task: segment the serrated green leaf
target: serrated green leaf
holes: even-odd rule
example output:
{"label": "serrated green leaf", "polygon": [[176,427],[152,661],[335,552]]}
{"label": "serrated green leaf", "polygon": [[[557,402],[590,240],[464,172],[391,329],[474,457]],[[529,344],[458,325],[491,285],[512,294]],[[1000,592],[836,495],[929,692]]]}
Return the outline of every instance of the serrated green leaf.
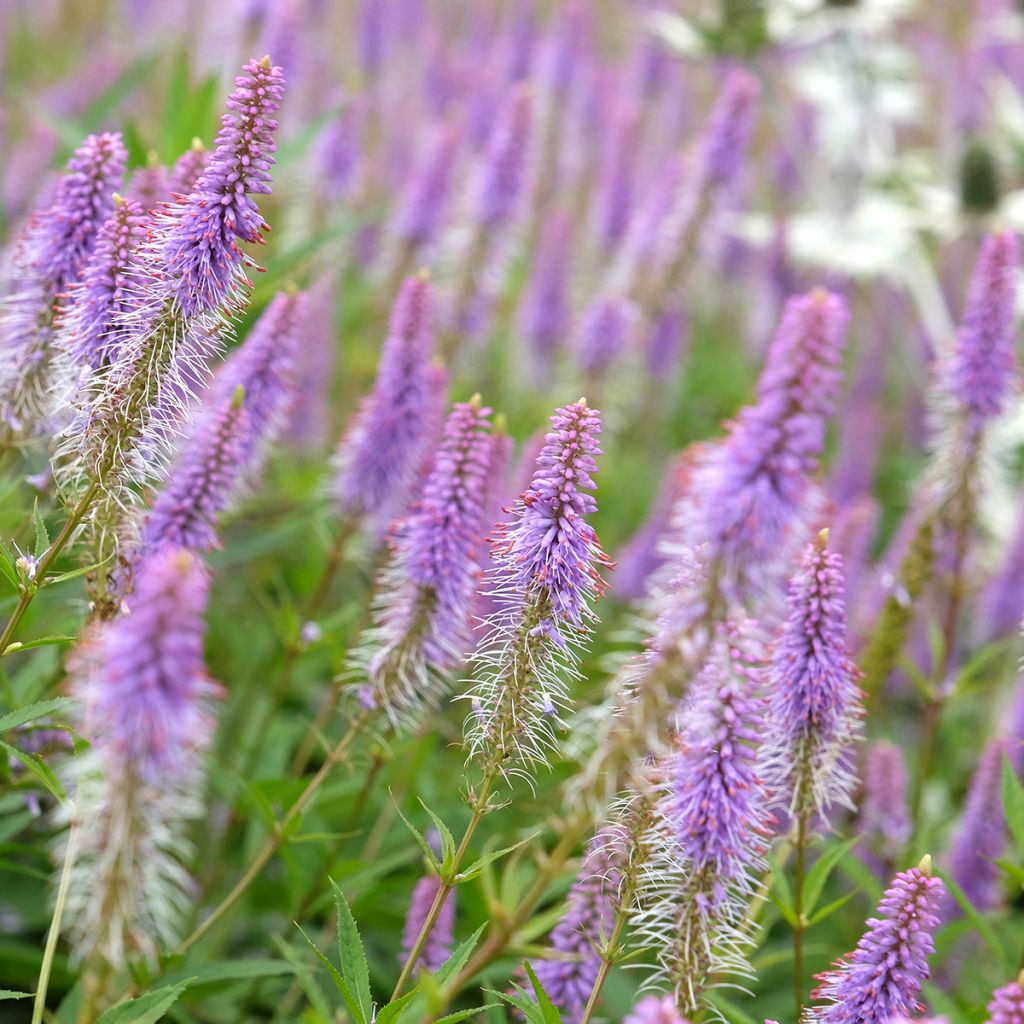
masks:
{"label": "serrated green leaf", "polygon": [[170,1007],[190,984],[191,978],[172,986],[161,988],[114,1006],[103,1013],[98,1020],[98,1024],[155,1024],[163,1018]]}
{"label": "serrated green leaf", "polygon": [[326,1021],[331,1019],[333,1014],[323,990],[315,973],[309,970],[307,966],[301,959],[299,951],[290,944],[272,936],[277,947],[285,959],[294,970],[305,993],[312,1007],[322,1020]]}
{"label": "serrated green leaf", "polygon": [[33,518],[35,533],[35,543],[34,554],[37,559],[41,557],[48,549],[50,545],[48,532],[44,521],[38,509],[38,504],[36,503],[33,508]]}
{"label": "serrated green leaf", "polygon": [[431,846],[424,836],[417,830],[403,813],[395,802],[395,809],[401,819],[413,836],[417,843],[423,851],[429,863],[435,872],[440,873],[441,866]]}
{"label": "serrated green leaf", "polygon": [[952,878],[946,872],[939,872],[947,888],[963,911],[965,916],[979,933],[994,955],[1001,966],[1004,975],[1009,976],[1012,971],[1002,945],[996,935],[990,924],[979,912]]}
{"label": "serrated green leaf", "polygon": [[420,994],[416,988],[388,1004],[377,1013],[375,1024],[396,1024],[402,1017],[411,1004]]}
{"label": "serrated green leaf", "polygon": [[338,945],[342,974],[348,984],[356,994],[364,1022],[372,1021],[373,1014],[373,1006],[368,965],[362,941],[354,918],[342,891],[332,879],[330,883],[333,890],[338,917]]}
{"label": "serrated green leaf", "polygon": [[472,936],[459,945],[451,955],[434,974],[434,979],[443,985],[460,973],[468,961],[487,925],[481,925]]}
{"label": "serrated green leaf", "polygon": [[369,1024],[369,1020],[363,1016],[361,1006],[342,975],[329,959],[312,940],[300,926],[300,932],[314,951],[330,975],[343,999],[353,1019],[360,1024]]}
{"label": "serrated green leaf", "polygon": [[66,800],[67,796],[64,787],[53,770],[38,753],[26,753],[0,740],[0,747],[13,757],[38,779],[48,791],[62,803]]}
{"label": "serrated green leaf", "polygon": [[20,590],[21,584],[15,565],[15,560],[6,545],[0,542],[0,573],[11,583],[15,590]]}
{"label": "serrated green leaf", "polygon": [[533,840],[540,834],[541,830],[537,830],[517,843],[485,854],[472,864],[458,874],[459,881],[467,881],[476,877],[482,872],[483,868],[504,856],[513,852]]}
{"label": "serrated green leaf", "polygon": [[520,1011],[526,1019],[527,1024],[544,1024],[544,1019],[537,1003],[528,997],[517,986],[516,993],[505,993],[487,989],[483,990],[486,994],[493,995],[508,1003]]}
{"label": "serrated green leaf", "polygon": [[73,702],[67,698],[55,698],[34,703],[17,710],[0,716],[0,734],[12,729],[65,709]]}
{"label": "serrated green leaf", "polygon": [[99,569],[112,560],[113,554],[107,558],[95,563],[64,572],[54,576],[50,576],[41,582],[41,586],[50,586],[70,580],[74,579]]}
{"label": "serrated green leaf", "polygon": [[487,1004],[483,1006],[456,1012],[437,1019],[433,1024],[451,1024],[468,1019],[476,1014],[488,1011],[499,1004]]}
{"label": "serrated green leaf", "polygon": [[1002,803],[1006,822],[1018,850],[1024,853],[1024,789],[1014,770],[1008,757],[1004,755],[1002,777]]}
{"label": "serrated green leaf", "polygon": [[529,961],[524,961],[524,966],[534,991],[544,1024],[561,1024],[561,1016],[537,977]]}
{"label": "serrated green leaf", "polygon": [[438,831],[442,847],[442,858],[441,871],[445,874],[451,871],[454,864],[455,846],[454,837],[441,818],[434,813],[421,798],[419,802],[430,817]]}
{"label": "serrated green leaf", "polygon": [[859,837],[853,837],[845,841],[831,846],[824,851],[807,873],[803,883],[802,906],[804,915],[808,917],[812,915],[829,876],[835,867],[859,841]]}

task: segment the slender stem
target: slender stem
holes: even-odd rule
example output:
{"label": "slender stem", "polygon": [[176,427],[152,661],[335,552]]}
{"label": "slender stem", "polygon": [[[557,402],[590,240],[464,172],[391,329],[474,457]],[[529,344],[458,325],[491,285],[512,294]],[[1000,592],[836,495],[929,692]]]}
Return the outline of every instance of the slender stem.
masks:
{"label": "slender stem", "polygon": [[50,926],[45,946],[36,990],[31,1024],[41,1024],[45,1010],[48,987],[60,932],[62,919],[70,887],[71,875],[78,849],[79,835],[77,824],[72,823]]}
{"label": "slender stem", "polygon": [[331,751],[317,773],[312,778],[235,886],[213,911],[178,947],[177,954],[183,954],[205,936],[217,921],[234,906],[259,875],[267,863],[284,843],[291,826],[304,812],[335,767],[343,761],[349,748],[369,719],[371,712],[365,711],[352,722],[347,733]]}
{"label": "slender stem", "polygon": [[803,907],[803,892],[805,876],[807,837],[807,815],[802,813],[798,817],[797,832],[795,848],[794,889],[794,909],[795,923],[793,929],[794,975],[794,997],[796,1009],[795,1020],[801,1020],[804,1002],[804,935],[806,928]]}
{"label": "slender stem", "polygon": [[46,573],[53,562],[60,554],[87,513],[99,489],[99,483],[92,482],[70,515],[60,533],[40,559],[36,567],[36,575],[39,585],[33,589],[23,589],[18,602],[0,637],[0,658],[11,652],[11,643],[15,632],[36,595],[45,583]]}
{"label": "slender stem", "polygon": [[404,965],[391,997],[392,1002],[400,995],[417,964],[449,894],[455,887],[455,880],[473,838],[487,810],[487,802],[497,777],[499,762],[494,762],[484,778],[480,791],[473,800],[473,813],[456,851],[447,879],[443,879],[434,900]]}
{"label": "slender stem", "polygon": [[601,965],[579,1024],[589,1024],[596,1009],[604,985],[610,971],[616,960],[619,949],[619,942],[628,917],[628,901],[624,899],[617,913],[612,933],[601,956]]}

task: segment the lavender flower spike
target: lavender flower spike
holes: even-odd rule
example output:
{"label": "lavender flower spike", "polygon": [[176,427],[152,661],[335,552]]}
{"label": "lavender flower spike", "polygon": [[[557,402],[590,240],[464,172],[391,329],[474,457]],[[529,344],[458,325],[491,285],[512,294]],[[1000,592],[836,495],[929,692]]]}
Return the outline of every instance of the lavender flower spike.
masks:
{"label": "lavender flower spike", "polygon": [[907,795],[908,789],[907,770],[901,749],[892,743],[878,741],[868,748],[864,769],[864,794],[862,806],[862,824],[868,835],[877,836],[881,854],[891,862],[897,858],[909,842],[912,829]]}
{"label": "lavender flower spike", "polygon": [[992,998],[987,1007],[989,1016],[986,1024],[1024,1024],[1024,972],[1021,973],[1016,980],[995,991]]}
{"label": "lavender flower spike", "polygon": [[[455,913],[455,893],[453,889],[448,894],[435,924],[422,951],[420,965],[431,973],[440,969],[451,954]],[[415,887],[406,919],[403,934],[401,958],[403,962],[409,955],[423,926],[440,886],[440,879],[434,876],[428,876],[419,880]]]}
{"label": "lavender flower spike", "polygon": [[214,150],[192,193],[173,214],[173,223],[159,244],[168,269],[168,281],[175,306],[187,317],[235,303],[239,289],[247,283],[243,269],[253,261],[239,246],[238,242],[260,243],[266,226],[252,194],[270,194],[270,176],[275,148],[274,133],[278,126],[272,115],[282,103],[284,81],[281,71],[266,57],[246,63],[229,100]]}
{"label": "lavender flower spike", "polygon": [[934,951],[933,932],[939,923],[938,908],[945,891],[942,881],[931,874],[931,858],[926,856],[919,866],[897,874],[878,906],[878,917],[868,919],[867,928],[855,951],[819,978],[821,984],[811,997],[828,1001],[828,1005],[812,1008],[807,1015],[808,1024],[887,1024],[898,1015],[910,1016],[922,1010],[919,1000],[922,984],[929,976],[927,958]]}
{"label": "lavender flower spike", "polygon": [[950,369],[950,388],[974,425],[979,425],[999,414],[1003,409],[1010,393],[1015,363],[1014,311],[1016,286],[1015,281],[1020,257],[1018,236],[1011,231],[993,233],[985,239],[977,262]]}
{"label": "lavender flower spike", "polygon": [[818,813],[824,820],[836,804],[853,810],[851,795],[856,779],[850,763],[862,713],[856,668],[847,649],[847,629],[841,556],[827,549],[827,531],[823,531],[816,542],[807,546],[799,571],[789,585],[789,615],[772,660],[764,774],[776,798],[789,812],[805,820]]}
{"label": "lavender flower spike", "polygon": [[16,249],[11,297],[0,321],[3,355],[0,361],[0,410],[7,428],[17,434],[42,426],[37,421],[48,412],[55,319],[67,301],[67,289],[80,278],[97,242],[98,233],[113,211],[115,189],[119,186],[125,168],[126,152],[119,133],[89,136],[73,156],[49,206],[34,215]]}
{"label": "lavender flower spike", "polygon": [[577,361],[583,373],[593,377],[599,377],[605,373],[621,354],[626,347],[635,315],[633,307],[627,300],[600,298],[594,301],[582,317],[576,344]]}
{"label": "lavender flower spike", "polygon": [[801,522],[810,491],[808,476],[816,471],[824,446],[826,420],[834,409],[841,373],[841,361],[848,318],[847,305],[840,296],[821,289],[789,299],[759,382],[756,404],[742,409],[726,438],[711,456],[697,488],[703,491],[696,543],[710,542],[712,557],[724,558],[733,573],[741,571],[752,577],[786,551],[788,537]]}
{"label": "lavender flower spike", "polygon": [[630,1014],[624,1019],[623,1024],[690,1024],[676,1008],[675,1000],[671,995],[661,996],[650,995],[643,998],[634,1006]]}
{"label": "lavender flower spike", "polygon": [[427,428],[431,413],[430,359],[433,342],[434,295],[428,277],[423,272],[404,281],[393,309],[373,391],[363,402],[353,422],[340,443],[336,457],[337,473],[334,489],[342,516],[353,520],[367,516],[385,520],[405,503],[430,441]]}
{"label": "lavender flower spike", "polygon": [[[83,729],[93,745],[87,760],[79,766],[74,813],[80,824],[81,848],[75,864],[68,905],[75,959],[86,962],[86,989],[110,974],[101,964],[119,971],[133,952],[154,958],[158,949],[172,945],[187,908],[185,861],[189,851],[183,824],[201,814],[202,760],[213,730],[209,704],[216,691],[203,663],[203,617],[207,594],[207,575],[199,560],[184,551],[169,549],[146,562],[131,601],[131,614],[108,625],[77,658],[76,675],[85,710]],[[96,995],[101,1004],[121,991]],[[116,975],[107,982],[115,988]]]}
{"label": "lavender flower spike", "polygon": [[468,695],[475,709],[466,726],[471,758],[484,757],[485,771],[496,768],[506,774],[545,762],[545,751],[554,741],[552,724],[558,720],[559,708],[568,705],[567,678],[575,673],[576,656],[572,646],[586,641],[593,597],[605,589],[597,567],[610,565],[587,518],[597,509],[592,495],[600,429],[600,414],[583,400],[555,411],[530,485],[511,511],[511,520],[496,526],[492,554],[491,585],[499,606],[491,621],[491,630],[474,655],[476,685]]}
{"label": "lavender flower spike", "polygon": [[126,317],[134,305],[130,283],[130,269],[138,246],[146,234],[145,211],[139,202],[114,195],[115,209],[98,233],[95,249],[79,283],[72,287],[70,307],[62,322],[58,342],[76,363],[95,370],[110,364],[117,358],[128,328]]}
{"label": "lavender flower spike", "polygon": [[196,551],[209,551],[219,546],[215,528],[218,515],[227,507],[236,489],[243,465],[245,451],[254,436],[252,420],[245,405],[243,388],[239,386],[231,402],[212,405],[199,419],[166,485],[157,498],[143,526],[140,547],[141,552],[148,554],[168,548],[181,548]]}
{"label": "lavender flower spike", "polygon": [[479,578],[495,438],[489,432],[489,411],[476,395],[471,402],[457,405],[448,418],[432,470],[424,486],[421,499],[397,529],[391,557],[382,575],[371,628],[366,632],[353,658],[356,677],[366,680],[359,693],[365,706],[382,708],[397,728],[408,728],[417,723],[426,707],[435,706],[446,691],[450,674],[464,659],[469,646],[472,612]]}
{"label": "lavender flower spike", "polygon": [[533,125],[533,93],[528,83],[516,83],[511,89],[497,117],[476,185],[476,219],[480,229],[488,233],[512,220],[525,197],[530,154],[530,144]]}

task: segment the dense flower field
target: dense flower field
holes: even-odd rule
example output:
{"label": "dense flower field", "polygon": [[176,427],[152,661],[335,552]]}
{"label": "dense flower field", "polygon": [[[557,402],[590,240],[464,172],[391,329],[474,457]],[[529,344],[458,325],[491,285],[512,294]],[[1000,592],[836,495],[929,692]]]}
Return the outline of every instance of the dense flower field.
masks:
{"label": "dense flower field", "polygon": [[720,0],[31,0],[0,0],[0,1020],[14,1024],[564,1022],[784,1024],[1024,1024],[1024,684],[1019,668],[1024,592],[1024,400],[1016,352],[1024,201],[1024,8],[1010,0]]}

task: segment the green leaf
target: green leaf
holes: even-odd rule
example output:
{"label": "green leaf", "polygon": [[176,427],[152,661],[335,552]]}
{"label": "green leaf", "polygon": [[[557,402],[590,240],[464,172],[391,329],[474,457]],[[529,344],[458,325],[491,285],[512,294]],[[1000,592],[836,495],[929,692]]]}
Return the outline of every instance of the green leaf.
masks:
{"label": "green leaf", "polygon": [[383,1007],[377,1015],[375,1024],[396,1024],[401,1018],[412,1001],[420,995],[419,989],[414,989]]}
{"label": "green leaf", "polygon": [[445,984],[460,973],[468,961],[487,925],[481,925],[470,938],[464,941],[441,966],[434,974],[434,978],[441,984]]}
{"label": "green leaf", "polygon": [[1024,789],[1014,770],[1008,757],[1004,755],[1002,778],[1002,804],[1006,821],[1016,846],[1020,851],[1024,852]]}
{"label": "green leaf", "polygon": [[0,1000],[9,1000],[27,998],[32,998],[33,994],[8,990],[0,990]]}
{"label": "green leaf", "polygon": [[739,1008],[725,997],[718,991],[713,990],[706,993],[707,999],[729,1024],[759,1024],[758,1020]]}
{"label": "green leaf", "polygon": [[295,972],[310,1004],[322,1021],[329,1021],[334,1016],[323,990],[315,973],[309,970],[306,964],[301,959],[300,951],[295,947],[272,935],[272,939],[284,958],[291,965]]}
{"label": "green leaf", "polygon": [[552,1002],[536,975],[529,961],[524,961],[525,970],[529,978],[542,1014],[545,1024],[561,1024],[561,1017],[559,1011]]}
{"label": "green leaf", "polygon": [[28,754],[0,740],[0,747],[17,760],[41,782],[48,791],[62,803],[66,800],[66,793],[62,784],[53,770],[38,753]]}
{"label": "green leaf", "polygon": [[[189,985],[194,986],[205,984],[264,977],[295,973],[303,969],[280,960],[264,959],[248,959],[216,963],[192,970],[187,970]],[[177,976],[169,975],[160,982],[159,988],[178,983],[185,971]]]}
{"label": "green leaf", "polygon": [[459,873],[458,881],[468,881],[478,876],[486,866],[506,855],[511,853],[528,843],[540,835],[542,830],[539,829],[517,843],[485,854],[475,862]]}
{"label": "green leaf", "polygon": [[98,1024],[155,1024],[163,1018],[168,1010],[188,986],[192,979],[187,979],[173,986],[158,989],[117,1005],[104,1012],[98,1020]]}
{"label": "green leaf", "polygon": [[417,843],[423,851],[429,863],[435,872],[440,873],[441,867],[431,846],[424,836],[417,830],[401,811],[396,802],[395,807],[396,811],[403,822],[412,834]]}
{"label": "green leaf", "polygon": [[33,507],[33,518],[35,530],[35,545],[34,554],[37,559],[41,557],[48,550],[50,543],[48,532],[44,521],[38,510],[38,503]]}
{"label": "green leaf", "polygon": [[979,933],[994,955],[1001,966],[1002,972],[1006,977],[1011,975],[1011,967],[1006,957],[1003,947],[990,924],[979,912],[952,878],[945,872],[939,872],[949,891],[963,911],[965,916]]}
{"label": "green leaf", "polygon": [[772,869],[769,893],[769,897],[791,927],[796,927],[797,921],[793,901],[792,892],[784,869],[781,865],[777,865]]}
{"label": "green leaf", "polygon": [[301,927],[298,928],[300,932],[312,948],[330,975],[342,997],[351,1015],[358,1024],[369,1024],[369,1020],[363,1016],[361,1007],[342,975],[329,959],[309,937]]}
{"label": "green leaf", "polygon": [[853,837],[843,842],[836,844],[826,849],[807,873],[802,889],[803,914],[808,917],[812,915],[829,876],[835,867],[859,841],[859,837]]}
{"label": "green leaf", "polygon": [[515,994],[499,992],[494,990],[484,990],[487,994],[496,996],[508,1003],[520,1011],[526,1019],[527,1024],[544,1024],[544,1019],[537,1003],[533,1000],[522,994],[522,989],[517,988]]}
{"label": "green leaf", "polygon": [[65,709],[73,702],[67,698],[55,698],[48,700],[37,702],[20,709],[0,716],[0,733],[4,732]]}
{"label": "green leaf", "polygon": [[22,651],[65,643],[73,643],[77,641],[77,637],[70,635],[55,634],[24,642],[13,642],[5,649],[5,653],[12,653],[16,651]]}
{"label": "green leaf", "polygon": [[20,591],[21,587],[21,583],[15,565],[15,560],[6,545],[0,542],[0,572],[12,585],[15,589]]}
{"label": "green leaf", "polygon": [[1024,868],[1012,862],[1005,859],[997,859],[995,862],[1008,876],[1022,888],[1024,888]]}
{"label": "green leaf", "polygon": [[114,556],[112,555],[107,558],[95,563],[64,572],[57,575],[48,577],[40,583],[43,586],[50,586],[73,579],[94,571],[102,567],[110,561]]}
{"label": "green leaf", "polygon": [[369,1022],[373,1015],[373,1005],[370,984],[369,970],[363,946],[356,923],[342,891],[332,879],[331,884],[338,916],[338,945],[342,974],[348,984],[356,994],[364,1021]]}
{"label": "green leaf", "polygon": [[442,864],[441,869],[444,874],[450,872],[454,864],[455,846],[454,837],[441,818],[434,813],[421,798],[419,802],[430,817],[439,833],[442,847]]}
{"label": "green leaf", "polygon": [[451,1024],[468,1019],[476,1014],[486,1012],[501,1004],[487,1004],[483,1006],[456,1012],[437,1019],[433,1024]]}
{"label": "green leaf", "polygon": [[808,922],[808,926],[816,924],[826,919],[857,895],[861,890],[857,888],[841,896],[827,904],[809,918]]}

